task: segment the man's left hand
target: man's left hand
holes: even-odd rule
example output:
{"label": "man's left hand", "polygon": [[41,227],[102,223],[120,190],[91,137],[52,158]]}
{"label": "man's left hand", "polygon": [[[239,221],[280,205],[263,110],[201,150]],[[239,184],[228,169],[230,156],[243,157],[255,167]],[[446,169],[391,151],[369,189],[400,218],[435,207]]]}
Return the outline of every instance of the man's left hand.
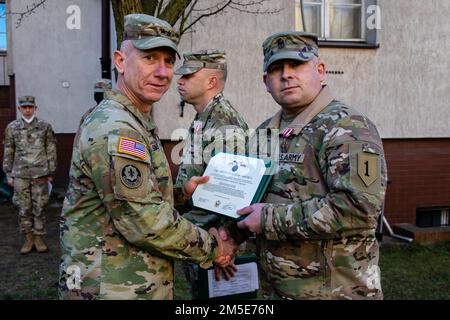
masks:
{"label": "man's left hand", "polygon": [[237,226],[242,229],[246,229],[257,234],[262,234],[261,219],[262,209],[266,205],[262,203],[258,203],[252,205],[248,207],[242,208],[236,212],[241,216],[248,215],[244,220],[237,222]]}

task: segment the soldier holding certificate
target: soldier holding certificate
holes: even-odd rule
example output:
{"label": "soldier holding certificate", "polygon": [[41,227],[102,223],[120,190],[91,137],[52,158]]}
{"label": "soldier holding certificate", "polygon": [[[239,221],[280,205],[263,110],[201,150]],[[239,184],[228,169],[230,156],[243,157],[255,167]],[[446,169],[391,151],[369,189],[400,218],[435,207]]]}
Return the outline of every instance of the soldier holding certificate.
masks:
{"label": "soldier holding certificate", "polygon": [[[264,82],[268,91],[281,108],[277,114],[260,125],[259,130],[279,130],[279,165],[261,202],[242,209],[237,212],[247,217],[237,225],[257,234],[260,271],[264,296],[268,298],[299,299],[383,299],[380,283],[379,248],[375,233],[377,222],[383,207],[387,182],[386,165],[382,142],[375,126],[366,116],[347,105],[335,99],[329,88],[323,84],[326,72],[325,64],[319,57],[317,36],[301,32],[283,32],[271,36],[263,43],[264,57]],[[270,141],[259,141],[260,146]]]}

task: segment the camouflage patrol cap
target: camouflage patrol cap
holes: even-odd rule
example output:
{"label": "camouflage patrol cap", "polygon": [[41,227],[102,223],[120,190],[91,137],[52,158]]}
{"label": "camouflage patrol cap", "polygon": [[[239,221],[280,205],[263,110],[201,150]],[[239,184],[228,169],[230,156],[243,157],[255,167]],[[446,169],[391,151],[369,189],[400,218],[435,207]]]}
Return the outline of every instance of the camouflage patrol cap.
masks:
{"label": "camouflage patrol cap", "polygon": [[109,90],[112,90],[112,85],[111,80],[107,79],[98,79],[94,84],[94,92],[100,92],[102,93]]}
{"label": "camouflage patrol cap", "polygon": [[269,66],[276,61],[289,59],[292,60],[297,60],[306,62],[312,60],[316,55],[318,58],[318,39],[316,35],[311,33],[290,31],[286,32],[277,33],[269,37],[264,41],[263,46],[264,60],[263,71],[266,72]]}
{"label": "camouflage patrol cap", "polygon": [[226,55],[225,51],[221,50],[214,50],[201,50],[201,51],[185,53],[183,65],[174,72],[175,74],[180,75],[188,75],[197,72],[203,68],[212,69],[226,70],[227,67],[226,62]]}
{"label": "camouflage patrol cap", "polygon": [[167,47],[172,49],[180,56],[177,49],[177,44],[179,40],[179,36],[168,22],[146,14],[130,14],[125,16],[124,29],[124,40],[131,40],[133,44],[137,49],[146,50],[162,47]]}
{"label": "camouflage patrol cap", "polygon": [[18,98],[19,105],[20,107],[27,106],[36,106],[35,102],[35,98],[34,96],[26,95],[27,96],[22,96]]}

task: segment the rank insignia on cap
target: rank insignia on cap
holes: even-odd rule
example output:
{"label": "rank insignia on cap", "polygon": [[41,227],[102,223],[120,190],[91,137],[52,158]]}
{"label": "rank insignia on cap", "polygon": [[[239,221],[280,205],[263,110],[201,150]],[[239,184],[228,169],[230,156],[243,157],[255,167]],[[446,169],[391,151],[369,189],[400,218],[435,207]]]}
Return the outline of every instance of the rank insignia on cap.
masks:
{"label": "rank insignia on cap", "polygon": [[122,137],[120,137],[119,140],[118,148],[118,152],[121,153],[131,155],[139,158],[143,160],[147,160],[147,150],[145,144],[136,140],[128,138]]}

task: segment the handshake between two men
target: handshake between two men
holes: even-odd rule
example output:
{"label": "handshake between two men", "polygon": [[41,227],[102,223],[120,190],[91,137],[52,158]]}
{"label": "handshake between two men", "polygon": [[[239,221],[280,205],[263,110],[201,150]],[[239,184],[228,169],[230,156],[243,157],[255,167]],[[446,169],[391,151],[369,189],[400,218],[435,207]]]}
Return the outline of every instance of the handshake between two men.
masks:
{"label": "handshake between two men", "polygon": [[[264,204],[255,204],[241,209],[236,212],[241,216],[246,216],[246,218],[238,222],[228,221],[218,228],[210,228],[207,232],[216,240],[218,248],[214,262],[215,266],[215,276],[216,280],[220,280],[222,274],[225,279],[228,280],[233,277],[237,269],[234,263],[234,258],[238,249],[239,245],[243,243],[252,233],[261,234],[261,214]],[[209,180],[209,176],[193,176],[183,187],[183,193],[186,198],[190,198],[199,184],[206,184]]]}

